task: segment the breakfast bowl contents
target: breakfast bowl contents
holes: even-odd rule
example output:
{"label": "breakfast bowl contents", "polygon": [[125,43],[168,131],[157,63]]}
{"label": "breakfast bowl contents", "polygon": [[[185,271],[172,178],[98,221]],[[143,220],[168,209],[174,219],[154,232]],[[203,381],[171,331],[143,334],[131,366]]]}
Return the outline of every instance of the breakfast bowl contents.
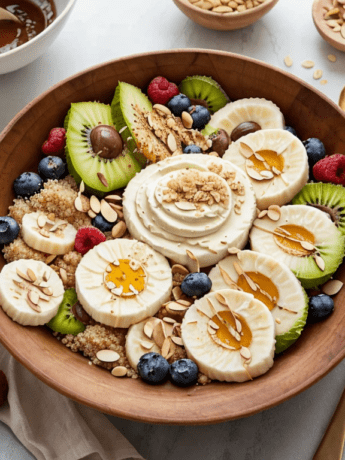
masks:
{"label": "breakfast bowl contents", "polygon": [[[1,274],[0,340],[31,371],[58,390],[79,401],[120,416],[149,421],[184,423],[205,423],[244,416],[281,402],[285,391],[291,396],[330,370],[343,357],[341,320],[343,237],[341,230],[341,201],[332,201],[327,188],[343,186],[321,181],[307,182],[310,168],[318,175],[320,157],[311,166],[311,148],[302,142],[315,137],[315,129],[328,156],[343,152],[342,142],[329,134],[345,120],[332,104],[294,78],[248,59],[249,74],[263,66],[268,88],[255,79],[251,83],[250,96],[263,104],[261,119],[257,107],[242,111],[238,118],[231,104],[248,107],[248,88],[239,86],[235,70],[229,81],[227,66],[237,70],[242,58],[224,53],[183,51],[187,67],[177,74],[171,62],[180,58],[177,52],[152,53],[164,72],[153,71],[146,56],[127,58],[84,72],[85,91],[77,97],[70,95],[56,105],[54,93],[77,76],[45,93],[1,134],[0,145],[5,165],[2,174],[7,178],[0,218],[4,262]],[[318,99],[318,108],[326,104],[333,113],[331,126],[321,113],[287,99],[291,86],[298,85]],[[47,111],[35,133],[35,142],[26,143],[34,111]],[[140,84],[124,71],[130,63],[143,69]],[[19,145],[27,145],[25,162],[9,163]],[[230,113],[234,122],[215,127],[218,112]],[[276,174],[280,189],[268,184],[271,177],[261,178],[261,171]],[[269,85],[278,78],[286,91],[272,94]],[[264,126],[269,107],[277,126]],[[237,155],[253,162],[242,169],[236,162]],[[220,414],[217,408],[231,397],[232,404]],[[285,122],[300,132],[300,140],[286,129]],[[297,122],[305,114],[312,118],[301,127]],[[273,187],[272,199],[257,204]],[[311,186],[324,187],[323,191],[305,192]],[[255,186],[265,180],[267,193]],[[300,358],[306,356],[314,364],[309,366]],[[281,203],[274,200],[274,194],[285,197]],[[307,320],[310,303],[314,319]],[[198,410],[208,399],[206,412]],[[160,410],[163,400],[169,413]],[[22,345],[30,338],[31,349]],[[251,398],[243,397],[250,387]]]}
{"label": "breakfast bowl contents", "polygon": [[19,69],[32,62],[43,54],[53,42],[63,28],[76,0],[21,0],[17,1],[5,0],[0,0],[0,9],[4,14],[9,13],[13,15],[13,19],[3,19],[0,13],[0,74],[4,74]]}
{"label": "breakfast bowl contents", "polygon": [[173,0],[176,6],[187,16],[193,21],[207,28],[217,30],[230,30],[241,29],[254,23],[271,10],[278,1],[278,0],[198,0]]}

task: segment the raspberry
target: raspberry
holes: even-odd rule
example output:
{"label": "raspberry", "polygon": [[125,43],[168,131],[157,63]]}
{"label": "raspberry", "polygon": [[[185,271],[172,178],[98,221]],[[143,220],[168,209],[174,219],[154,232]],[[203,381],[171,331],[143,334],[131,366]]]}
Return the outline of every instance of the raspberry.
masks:
{"label": "raspberry", "polygon": [[179,90],[176,84],[170,82],[165,78],[160,76],[153,79],[150,83],[148,87],[147,93],[149,97],[153,104],[160,104],[164,105],[175,95],[179,94]]}
{"label": "raspberry", "polygon": [[50,132],[47,140],[43,144],[41,150],[46,155],[63,156],[64,152],[66,132],[64,128],[58,128],[53,128]]}
{"label": "raspberry", "polygon": [[75,250],[83,255],[84,255],[91,249],[95,246],[102,242],[106,241],[105,235],[99,230],[93,227],[83,227],[78,230],[76,235],[75,242]]}
{"label": "raspberry", "polygon": [[6,376],[3,371],[0,370],[0,407],[4,404],[7,399],[8,392],[9,388],[8,382]]}
{"label": "raspberry", "polygon": [[315,179],[319,181],[328,182],[335,184],[340,184],[345,186],[345,156],[341,154],[334,154],[319,161],[314,165],[313,170],[313,174]]}

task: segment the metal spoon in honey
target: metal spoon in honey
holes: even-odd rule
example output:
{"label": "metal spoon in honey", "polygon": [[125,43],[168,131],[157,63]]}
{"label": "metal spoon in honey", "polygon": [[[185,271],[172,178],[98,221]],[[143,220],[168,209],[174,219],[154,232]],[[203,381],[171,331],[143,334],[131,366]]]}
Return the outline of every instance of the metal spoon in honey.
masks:
{"label": "metal spoon in honey", "polygon": [[4,8],[0,7],[0,21],[3,20],[7,20],[16,22],[22,25],[23,24],[21,20],[16,16],[8,11]]}

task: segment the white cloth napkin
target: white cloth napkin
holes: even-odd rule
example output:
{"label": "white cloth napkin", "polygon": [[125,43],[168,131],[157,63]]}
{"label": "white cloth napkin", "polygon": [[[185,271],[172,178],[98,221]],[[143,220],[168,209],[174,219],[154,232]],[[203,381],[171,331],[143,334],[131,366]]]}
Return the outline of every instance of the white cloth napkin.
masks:
{"label": "white cloth napkin", "polygon": [[0,409],[0,420],[10,427],[22,444],[39,460],[125,460],[144,459],[116,428],[109,421],[102,413],[77,403],[60,394],[43,383],[19,363],[0,345],[0,368],[5,374],[9,383],[8,401]]}

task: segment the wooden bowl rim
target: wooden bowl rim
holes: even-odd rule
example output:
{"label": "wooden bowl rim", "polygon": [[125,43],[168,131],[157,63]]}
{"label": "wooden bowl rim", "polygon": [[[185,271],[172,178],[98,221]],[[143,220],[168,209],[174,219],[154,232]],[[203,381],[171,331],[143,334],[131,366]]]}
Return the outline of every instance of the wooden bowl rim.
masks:
{"label": "wooden bowl rim", "polygon": [[205,14],[205,16],[223,18],[236,20],[236,18],[249,16],[253,14],[253,10],[256,13],[260,12],[266,8],[273,3],[276,3],[280,0],[267,0],[263,3],[255,7],[246,10],[242,12],[238,12],[236,13],[232,12],[219,14],[215,12],[203,9],[195,6],[187,0],[173,0],[176,2],[184,5],[192,11],[201,12]]}
{"label": "wooden bowl rim", "polygon": [[315,26],[322,38],[328,43],[332,46],[339,51],[345,52],[345,40],[341,37],[340,33],[333,32],[333,30],[329,27],[327,25],[323,19],[318,16],[318,14],[320,7],[324,0],[314,0],[312,7],[312,15]]}
{"label": "wooden bowl rim", "polygon": [[[317,382],[345,358],[345,347],[337,351],[325,366],[310,375],[308,379],[302,381],[286,392],[273,399],[255,405],[245,410],[233,412],[225,407],[215,416],[209,417],[205,416],[200,420],[186,414],[186,418],[180,421],[173,421],[165,414],[154,417],[143,414],[139,416],[130,414],[122,404],[121,407],[109,408],[106,404],[94,403],[86,399],[85,395],[81,394],[66,384],[58,384],[52,379],[51,375],[40,368],[35,368],[35,359],[26,360],[22,351],[11,346],[11,339],[0,329],[0,341],[7,350],[23,365],[39,379],[60,393],[78,402],[108,414],[131,420],[149,423],[189,425],[203,425],[223,422],[248,416],[273,407],[297,395]],[[345,119],[345,113],[332,101],[319,90],[295,76],[286,71],[265,63],[259,60],[224,51],[193,48],[180,49],[153,51],[145,53],[138,53],[107,61],[87,68],[57,83],[30,102],[14,117],[0,134],[0,143],[12,128],[35,104],[44,99],[46,95],[54,91],[69,82],[85,74],[119,62],[138,58],[171,54],[208,54],[229,57],[256,64],[272,71],[284,75],[293,80],[303,87],[310,89],[329,104]],[[202,392],[204,387],[196,387]],[[219,385],[217,382],[211,385]]]}

